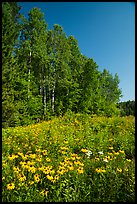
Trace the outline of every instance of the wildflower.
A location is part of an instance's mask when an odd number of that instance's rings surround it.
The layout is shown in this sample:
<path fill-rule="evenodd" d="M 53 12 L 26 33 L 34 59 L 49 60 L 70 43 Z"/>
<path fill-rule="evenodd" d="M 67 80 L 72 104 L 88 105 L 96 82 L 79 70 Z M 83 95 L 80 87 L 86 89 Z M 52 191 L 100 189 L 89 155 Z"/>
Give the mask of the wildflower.
<path fill-rule="evenodd" d="M 103 154 L 103 151 L 100 151 L 97 153 L 102 154 Z"/>
<path fill-rule="evenodd" d="M 112 155 L 113 153 L 112 152 L 108 152 L 107 154 Z"/>
<path fill-rule="evenodd" d="M 70 155 L 73 157 L 77 157 L 77 154 L 73 153 Z"/>
<path fill-rule="evenodd" d="M 126 161 L 131 162 L 131 160 L 130 159 L 126 159 Z"/>
<path fill-rule="evenodd" d="M 60 147 L 61 150 L 68 150 L 70 148 L 66 147 Z"/>
<path fill-rule="evenodd" d="M 128 171 L 128 168 L 125 168 L 125 171 Z"/>
<path fill-rule="evenodd" d="M 108 148 L 111 150 L 114 148 L 112 146 Z"/>
<path fill-rule="evenodd" d="M 49 162 L 52 160 L 50 158 L 46 158 L 46 161 Z"/>
<path fill-rule="evenodd" d="M 81 166 L 84 166 L 84 164 L 79 161 L 78 162 L 80 163 L 77 163 Z"/>
<path fill-rule="evenodd" d="M 121 173 L 122 171 L 122 169 L 121 168 L 117 168 L 117 171 Z"/>
<path fill-rule="evenodd" d="M 82 148 L 81 151 L 85 153 L 89 151 L 87 150 Z"/>
<path fill-rule="evenodd" d="M 63 175 L 65 172 L 65 170 L 57 170 L 57 173 Z"/>
<path fill-rule="evenodd" d="M 17 157 L 15 155 L 11 155 L 9 156 L 8 157 L 9 160 L 13 160 Z"/>
<path fill-rule="evenodd" d="M 42 190 L 40 194 L 44 195 L 42 196 L 46 195 L 46 198 L 49 191 Z"/>
<path fill-rule="evenodd" d="M 79 164 L 79 161 L 74 161 L 74 164 L 77 165 Z"/>
<path fill-rule="evenodd" d="M 83 171 L 83 167 L 80 167 L 77 169 L 79 174 L 81 174 L 85 171 Z"/>
<path fill-rule="evenodd" d="M 2 177 L 2 181 L 6 180 L 5 179 L 5 177 Z"/>
<path fill-rule="evenodd" d="M 110 138 L 109 141 L 112 141 L 114 139 Z"/>
<path fill-rule="evenodd" d="M 102 160 L 105 162 L 108 162 L 108 160 L 106 159 Z"/>
<path fill-rule="evenodd" d="M 77 156 L 76 155 L 76 159 L 80 160 L 79 159 L 82 157 Z"/>
<path fill-rule="evenodd" d="M 54 178 L 55 180 L 59 180 L 59 176 L 57 174 Z"/>
<path fill-rule="evenodd" d="M 18 178 L 20 182 L 22 182 L 26 180 L 26 176 L 24 175 L 18 175 Z"/>
<path fill-rule="evenodd" d="M 38 183 L 40 180 L 40 174 L 36 174 L 35 176 L 34 174 L 34 180 Z"/>
<path fill-rule="evenodd" d="M 107 171 L 103 169 L 100 171 L 103 172 L 103 173 Z"/>
<path fill-rule="evenodd" d="M 96 168 L 96 172 L 101 173 L 107 172 L 106 171 L 106 170 L 98 168 Z"/>
<path fill-rule="evenodd" d="M 89 157 L 88 158 L 92 155 L 92 153 L 89 149 L 88 152 L 85 154 Z"/>
<path fill-rule="evenodd" d="M 36 154 L 29 154 L 30 158 L 34 159 L 35 157 L 36 159 Z"/>
<path fill-rule="evenodd" d="M 20 171 L 19 167 L 13 167 L 13 169 L 15 173 L 19 173 L 21 170 Z"/>
<path fill-rule="evenodd" d="M 53 176 L 47 175 L 47 177 L 49 180 L 53 180 Z"/>
<path fill-rule="evenodd" d="M 27 161 L 27 165 L 34 165 L 36 163 L 33 161 Z"/>
<path fill-rule="evenodd" d="M 47 155 L 47 150 L 44 150 L 42 151 L 43 155 Z"/>
<path fill-rule="evenodd" d="M 14 183 L 10 183 L 12 184 L 7 184 L 7 189 L 10 190 L 14 189 L 15 187 Z"/>
<path fill-rule="evenodd" d="M 63 151 L 60 152 L 63 154 L 67 154 L 67 152 Z"/>
<path fill-rule="evenodd" d="M 73 160 L 77 159 L 75 157 L 71 157 L 72 161 Z"/>
<path fill-rule="evenodd" d="M 29 184 L 32 185 L 34 184 L 34 181 L 29 181 Z"/>
<path fill-rule="evenodd" d="M 74 167 L 72 166 L 68 166 L 69 170 L 74 170 Z"/>
<path fill-rule="evenodd" d="M 104 159 L 108 159 L 109 161 L 110 157 L 111 156 L 105 156 Z"/>
<path fill-rule="evenodd" d="M 54 174 L 55 172 L 55 170 L 51 170 L 50 173 L 50 174 Z"/>
<path fill-rule="evenodd" d="M 115 155 L 119 155 L 119 152 L 114 152 Z"/>
<path fill-rule="evenodd" d="M 29 172 L 35 173 L 36 172 L 36 168 L 31 166 L 29 166 L 28 169 Z"/>
<path fill-rule="evenodd" d="M 97 161 L 101 160 L 97 157 L 95 157 L 95 160 Z"/>
<path fill-rule="evenodd" d="M 124 150 L 119 150 L 119 152 L 124 154 L 125 153 Z"/>

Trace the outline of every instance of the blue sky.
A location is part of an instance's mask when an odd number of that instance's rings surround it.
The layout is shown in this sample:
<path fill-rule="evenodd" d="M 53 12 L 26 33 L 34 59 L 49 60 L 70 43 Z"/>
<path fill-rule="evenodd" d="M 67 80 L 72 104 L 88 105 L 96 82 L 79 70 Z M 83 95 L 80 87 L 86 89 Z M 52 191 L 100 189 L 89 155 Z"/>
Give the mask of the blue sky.
<path fill-rule="evenodd" d="M 119 87 L 122 91 L 123 97 L 119 100 L 122 101 L 135 100 L 135 3 L 129 2 L 18 2 L 23 8 L 19 11 L 27 17 L 28 12 L 34 7 L 39 7 L 44 14 L 45 18 L 48 25 L 48 29 L 52 29 L 54 24 L 58 24 L 62 26 L 67 36 L 73 35 L 77 39 L 78 43 L 81 53 L 90 58 L 93 58 L 98 65 L 101 72 L 105 68 L 114 76 L 115 73 L 117 73 L 119 77 L 120 81 Z"/>

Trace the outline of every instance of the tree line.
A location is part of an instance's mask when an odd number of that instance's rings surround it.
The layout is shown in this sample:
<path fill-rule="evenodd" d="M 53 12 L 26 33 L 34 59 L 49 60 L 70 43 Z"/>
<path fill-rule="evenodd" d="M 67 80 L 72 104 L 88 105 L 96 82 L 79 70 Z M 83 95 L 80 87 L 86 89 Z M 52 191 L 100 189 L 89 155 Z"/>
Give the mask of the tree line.
<path fill-rule="evenodd" d="M 98 70 L 98 66 L 92 58 L 88 58 L 80 52 L 77 41 L 74 36 L 66 36 L 66 34 L 61 26 L 57 24 L 53 25 L 53 29 L 49 29 L 43 13 L 36 7 L 31 9 L 27 18 L 20 14 L 21 7 L 19 7 L 17 2 L 3 2 L 2 5 L 2 127 L 25 125 L 31 124 L 35 122 L 39 119 L 43 120 L 48 119 L 52 116 L 58 116 L 70 111 L 109 116 L 118 115 L 120 111 L 117 105 L 122 93 L 119 87 L 119 79 L 116 73 L 114 77 L 106 68 L 102 72 Z"/>
<path fill-rule="evenodd" d="M 123 116 L 127 116 L 131 115 L 135 116 L 135 101 L 133 100 L 131 101 L 130 100 L 123 102 L 119 102 L 117 105 L 117 106 L 120 110 L 120 115 Z"/>

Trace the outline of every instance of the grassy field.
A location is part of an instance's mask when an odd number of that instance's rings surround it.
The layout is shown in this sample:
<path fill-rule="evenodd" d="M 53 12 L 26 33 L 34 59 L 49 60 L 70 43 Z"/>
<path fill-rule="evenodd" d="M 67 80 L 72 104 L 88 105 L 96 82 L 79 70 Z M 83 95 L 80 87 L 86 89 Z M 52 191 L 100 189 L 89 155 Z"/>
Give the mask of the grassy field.
<path fill-rule="evenodd" d="M 44 121 L 38 124 L 21 127 L 2 129 L 2 202 L 56 202 L 58 201 L 71 202 L 131 202 L 135 201 L 135 119 L 133 116 L 123 117 L 115 117 L 111 118 L 92 116 L 80 114 L 67 114 L 63 117 L 56 117 L 49 121 Z"/>

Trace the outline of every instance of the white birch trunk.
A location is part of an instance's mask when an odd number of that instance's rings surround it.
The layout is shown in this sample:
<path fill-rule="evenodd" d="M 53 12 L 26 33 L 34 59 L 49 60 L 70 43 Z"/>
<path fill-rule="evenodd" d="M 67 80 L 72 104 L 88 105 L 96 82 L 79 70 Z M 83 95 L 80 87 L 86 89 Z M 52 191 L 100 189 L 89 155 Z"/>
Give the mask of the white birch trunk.
<path fill-rule="evenodd" d="M 43 90 L 44 88 L 43 92 L 44 96 L 43 97 L 43 101 L 44 105 L 43 103 L 44 107 L 44 115 L 46 115 L 46 90 L 45 79 L 45 75 L 44 77 L 44 85 Z"/>
<path fill-rule="evenodd" d="M 54 113 L 54 108 L 55 96 L 54 94 L 55 90 L 55 81 L 54 84 L 52 92 L 52 110 Z"/>
<path fill-rule="evenodd" d="M 30 52 L 30 62 L 28 72 L 28 100 L 30 97 L 30 75 L 31 69 L 30 71 L 31 61 L 31 50 Z"/>

